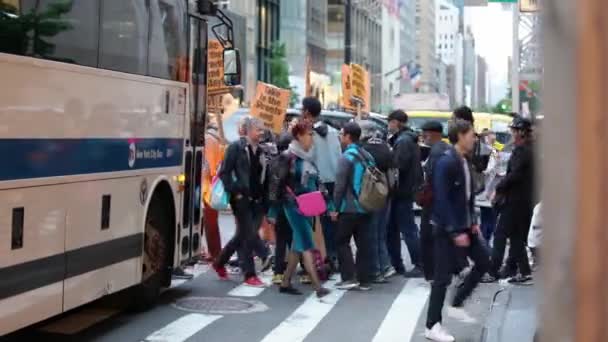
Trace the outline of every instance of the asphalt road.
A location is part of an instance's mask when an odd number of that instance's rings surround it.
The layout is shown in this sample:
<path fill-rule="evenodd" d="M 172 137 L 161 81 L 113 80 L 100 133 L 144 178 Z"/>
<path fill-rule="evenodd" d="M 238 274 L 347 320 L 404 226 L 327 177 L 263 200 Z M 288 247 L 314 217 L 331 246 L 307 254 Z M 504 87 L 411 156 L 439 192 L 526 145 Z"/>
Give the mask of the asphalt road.
<path fill-rule="evenodd" d="M 427 301 L 430 288 L 423 280 L 394 277 L 389 284 L 375 285 L 370 292 L 345 292 L 333 288 L 334 280 L 330 280 L 326 285 L 333 289 L 332 295 L 322 301 L 318 300 L 307 285 L 295 284 L 306 293 L 301 296 L 280 295 L 276 287 L 257 289 L 242 287 L 239 275 L 233 275 L 230 281 L 219 281 L 207 265 L 197 265 L 188 271 L 195 274 L 195 278 L 189 282 L 175 281 L 174 286 L 163 294 L 158 305 L 149 311 L 134 313 L 121 306 L 120 295 L 88 305 L 68 315 L 22 331 L 0 340 L 5 341 L 60 341 L 137 342 L 141 341 L 190 342 L 252 342 L 339 341 L 360 342 L 425 341 L 423 335 Z M 482 285 L 467 304 L 467 311 L 478 320 L 474 323 L 462 323 L 447 317 L 444 323 L 457 337 L 457 341 L 476 342 L 481 341 L 484 324 L 491 311 L 492 300 L 501 285 Z M 223 216 L 221 220 L 223 237 L 230 236 L 230 231 L 234 229 L 231 217 Z M 270 283 L 270 274 L 264 276 L 264 280 Z"/>

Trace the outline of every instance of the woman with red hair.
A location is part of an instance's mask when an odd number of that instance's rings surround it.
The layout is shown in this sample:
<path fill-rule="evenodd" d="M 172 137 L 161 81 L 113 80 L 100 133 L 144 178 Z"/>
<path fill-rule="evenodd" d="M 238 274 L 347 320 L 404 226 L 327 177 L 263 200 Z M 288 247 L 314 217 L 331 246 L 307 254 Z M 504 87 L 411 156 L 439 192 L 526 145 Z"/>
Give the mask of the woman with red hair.
<path fill-rule="evenodd" d="M 301 214 L 295 201 L 295 196 L 318 191 L 320 184 L 318 171 L 313 162 L 312 148 L 313 144 L 313 133 L 312 128 L 307 122 L 299 122 L 292 127 L 291 131 L 293 139 L 287 150 L 280 155 L 278 163 L 278 168 L 271 176 L 269 188 L 269 199 L 271 203 L 271 208 L 268 216 L 270 224 L 274 224 L 279 211 L 283 210 L 292 231 L 292 243 L 287 266 L 279 292 L 295 295 L 302 293 L 291 285 L 291 278 L 295 271 L 301 254 L 304 266 L 310 276 L 318 298 L 326 296 L 330 291 L 322 286 L 314 265 L 314 260 L 312 251 L 315 247 L 313 237 L 313 218 L 307 217 Z"/>

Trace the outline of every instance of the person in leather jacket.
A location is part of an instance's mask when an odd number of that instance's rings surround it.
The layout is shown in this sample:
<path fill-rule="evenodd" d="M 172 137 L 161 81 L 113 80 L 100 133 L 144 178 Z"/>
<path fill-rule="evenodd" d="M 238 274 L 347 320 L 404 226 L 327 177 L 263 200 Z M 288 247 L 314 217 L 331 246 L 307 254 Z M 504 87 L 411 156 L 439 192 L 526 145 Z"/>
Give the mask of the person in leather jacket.
<path fill-rule="evenodd" d="M 514 149 L 508 163 L 506 176 L 496 185 L 495 197 L 501 198 L 502 203 L 499 222 L 500 228 L 496 231 L 506 235 L 510 242 L 510 268 L 516 267 L 519 273 L 510 279 L 510 283 L 532 283 L 532 278 L 526 248 L 526 243 L 534 207 L 537 202 L 535 198 L 535 180 L 534 151 L 532 139 L 532 124 L 530 120 L 517 116 L 510 125 L 514 141 Z M 496 239 L 493 248 L 491 275 L 497 277 L 498 271 L 502 264 L 505 247 L 504 239 Z"/>

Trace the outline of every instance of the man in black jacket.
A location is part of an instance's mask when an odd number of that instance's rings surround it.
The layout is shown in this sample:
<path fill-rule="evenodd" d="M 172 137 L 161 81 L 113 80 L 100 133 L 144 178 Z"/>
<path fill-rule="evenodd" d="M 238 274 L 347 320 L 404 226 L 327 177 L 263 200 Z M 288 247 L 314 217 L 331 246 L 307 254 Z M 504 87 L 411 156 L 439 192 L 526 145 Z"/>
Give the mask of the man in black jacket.
<path fill-rule="evenodd" d="M 435 164 L 444 153 L 451 146 L 443 141 L 443 127 L 441 123 L 437 121 L 428 121 L 422 127 L 424 143 L 430 147 L 430 153 L 424 165 L 424 169 L 425 181 L 423 191 L 422 189 L 425 200 L 432 200 L 432 185 L 433 169 Z M 433 250 L 432 227 L 431 222 L 432 202 L 422 203 L 422 208 L 420 228 L 421 248 L 421 254 L 425 279 L 430 282 L 433 278 L 433 271 L 434 265 Z"/>
<path fill-rule="evenodd" d="M 401 255 L 401 240 L 399 234 L 403 236 L 409 252 L 411 261 L 415 267 L 408 275 L 412 277 L 419 277 L 423 276 L 420 252 L 420 246 L 419 231 L 415 221 L 413 206 L 415 194 L 420 188 L 423 182 L 423 176 L 417 134 L 407 126 L 408 118 L 407 114 L 401 110 L 396 110 L 389 115 L 389 132 L 393 135 L 388 139 L 393 151 L 393 166 L 398 169 L 399 175 L 398 187 L 394 193 L 391 204 L 391 212 L 388 230 L 388 248 L 393 266 L 398 273 L 405 275 L 405 269 Z"/>
<path fill-rule="evenodd" d="M 245 284 L 249 286 L 260 287 L 265 285 L 256 275 L 253 257 L 253 251 L 261 242 L 258 232 L 264 212 L 263 206 L 266 170 L 266 159 L 259 144 L 265 129 L 261 121 L 252 117 L 245 117 L 240 127 L 244 134 L 239 140 L 231 143 L 226 152 L 224 162 L 220 171 L 220 178 L 230 196 L 231 207 L 235 216 L 237 229 L 235 235 L 224 248 L 213 266 L 218 275 L 222 279 L 227 279 L 226 264 L 235 251 L 238 251 L 240 265 L 245 278 Z M 260 256 L 267 265 L 268 256 L 265 250 Z"/>
<path fill-rule="evenodd" d="M 517 284 L 531 284 L 532 278 L 526 248 L 527 237 L 535 203 L 534 162 L 532 139 L 532 124 L 530 120 L 517 116 L 510 125 L 515 147 L 508 163 L 506 176 L 496 185 L 496 196 L 503 199 L 497 234 L 505 234 L 510 241 L 510 249 L 511 266 L 516 265 L 519 273 L 508 281 Z M 503 261 L 506 239 L 499 239 L 495 238 L 492 256 L 492 267 L 489 274 L 496 278 Z"/>
<path fill-rule="evenodd" d="M 386 278 L 391 276 L 395 273 L 394 269 L 391 265 L 387 247 L 387 229 L 389 209 L 388 200 L 383 209 L 372 214 L 372 224 L 369 230 L 371 266 L 372 281 L 375 283 L 387 283 Z M 382 134 L 376 124 L 368 120 L 359 122 L 362 131 L 361 136 L 361 145 L 373 158 L 378 169 L 386 175 L 393 166 L 393 158 L 391 149 L 386 140 L 382 139 Z"/>

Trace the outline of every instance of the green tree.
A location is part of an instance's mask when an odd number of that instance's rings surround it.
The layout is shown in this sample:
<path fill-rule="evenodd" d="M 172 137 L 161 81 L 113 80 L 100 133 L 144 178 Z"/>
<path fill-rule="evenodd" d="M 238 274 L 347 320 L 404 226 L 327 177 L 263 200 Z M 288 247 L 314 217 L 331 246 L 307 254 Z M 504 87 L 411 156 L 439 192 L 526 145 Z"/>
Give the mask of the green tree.
<path fill-rule="evenodd" d="M 289 66 L 286 60 L 286 47 L 285 43 L 273 42 L 271 46 L 271 55 L 268 59 L 268 63 L 270 68 L 270 84 L 285 89 L 290 89 L 291 91 L 290 106 L 292 107 L 296 105 L 299 100 L 298 95 L 291 86 L 289 80 Z"/>
<path fill-rule="evenodd" d="M 40 10 L 40 0 L 37 0 L 34 6 L 27 12 L 19 14 L 17 8 L 0 1 L 0 37 L 5 45 L 4 50 L 16 54 L 40 56 L 45 57 L 53 54 L 56 46 L 48 40 L 63 31 L 73 28 L 72 24 L 61 18 L 66 14 L 70 12 L 72 7 L 72 0 L 57 1 L 50 4 L 46 7 L 44 11 Z"/>

